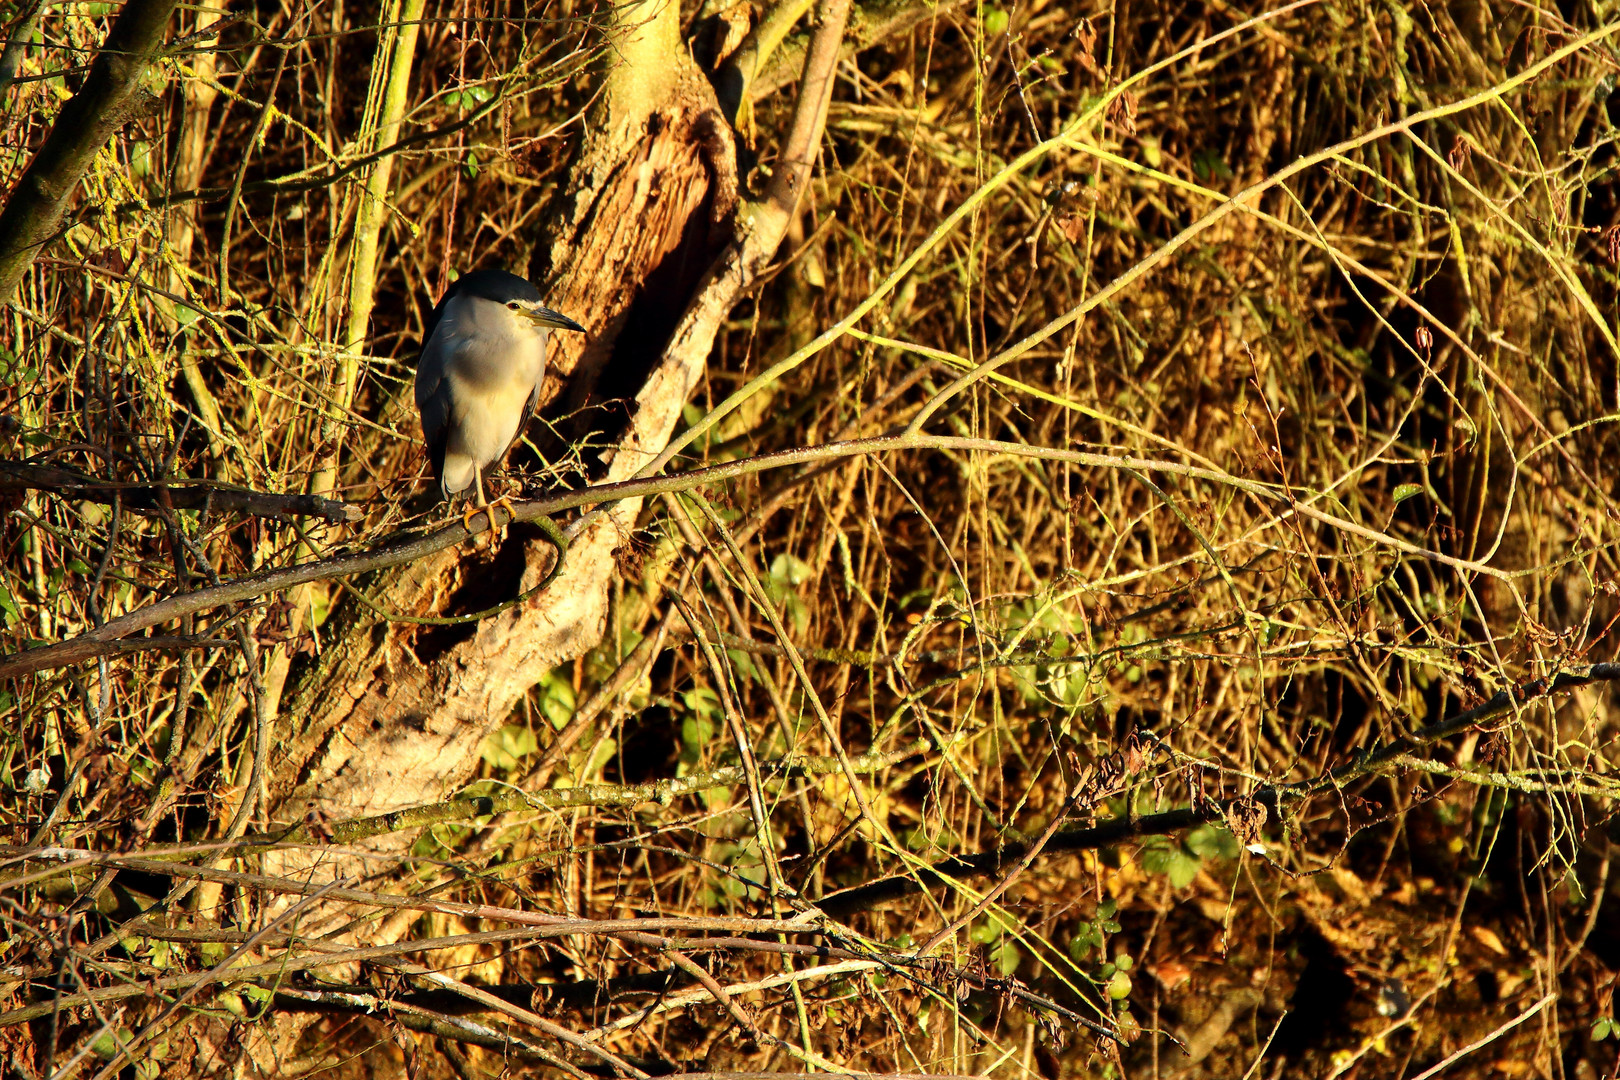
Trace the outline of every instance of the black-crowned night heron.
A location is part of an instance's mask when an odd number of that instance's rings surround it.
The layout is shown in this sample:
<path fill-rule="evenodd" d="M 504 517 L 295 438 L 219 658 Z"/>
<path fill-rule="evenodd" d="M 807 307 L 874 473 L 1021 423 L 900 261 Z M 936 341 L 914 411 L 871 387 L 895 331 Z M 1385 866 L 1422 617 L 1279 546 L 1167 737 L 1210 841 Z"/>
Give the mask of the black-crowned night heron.
<path fill-rule="evenodd" d="M 443 499 L 448 500 L 473 488 L 480 506 L 486 505 L 482 481 L 485 470 L 498 463 L 521 435 L 536 406 L 551 327 L 582 331 L 580 324 L 542 305 L 540 293 L 529 281 L 505 271 L 483 270 L 465 274 L 451 285 L 429 318 L 415 378 L 415 397 L 432 466 Z M 477 511 L 469 509 L 466 521 L 470 524 Z"/>

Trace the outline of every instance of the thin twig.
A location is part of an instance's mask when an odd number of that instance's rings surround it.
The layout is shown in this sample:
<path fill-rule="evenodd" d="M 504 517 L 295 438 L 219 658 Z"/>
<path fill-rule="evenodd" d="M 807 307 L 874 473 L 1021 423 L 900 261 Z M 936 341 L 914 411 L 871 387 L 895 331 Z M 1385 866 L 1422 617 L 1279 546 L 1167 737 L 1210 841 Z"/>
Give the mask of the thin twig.
<path fill-rule="evenodd" d="M 1496 1040 L 1510 1030 L 1536 1015 L 1558 997 L 1555 992 L 1543 997 L 1525 1011 L 1488 1034 L 1455 1052 L 1434 1066 L 1413 1078 L 1413 1080 L 1429 1080 L 1466 1056 Z"/>

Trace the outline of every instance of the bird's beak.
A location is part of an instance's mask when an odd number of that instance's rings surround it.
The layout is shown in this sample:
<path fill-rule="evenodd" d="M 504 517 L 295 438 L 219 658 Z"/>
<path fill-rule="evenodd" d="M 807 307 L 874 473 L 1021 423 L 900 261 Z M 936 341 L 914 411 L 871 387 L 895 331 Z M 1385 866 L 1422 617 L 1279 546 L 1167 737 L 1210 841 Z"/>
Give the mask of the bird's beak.
<path fill-rule="evenodd" d="M 554 310 L 536 304 L 524 306 L 517 311 L 539 325 L 571 330 L 579 332 L 585 332 L 585 328 L 573 320 Z"/>

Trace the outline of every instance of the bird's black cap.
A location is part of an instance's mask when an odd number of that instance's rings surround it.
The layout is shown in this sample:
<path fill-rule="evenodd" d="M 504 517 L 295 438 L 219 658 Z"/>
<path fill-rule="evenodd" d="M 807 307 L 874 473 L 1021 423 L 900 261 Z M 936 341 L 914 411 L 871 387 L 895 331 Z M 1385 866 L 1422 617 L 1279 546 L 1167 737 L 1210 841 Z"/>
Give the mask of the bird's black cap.
<path fill-rule="evenodd" d="M 538 303 L 542 298 L 538 289 L 527 279 L 503 270 L 485 269 L 466 273 L 452 282 L 426 320 L 422 339 L 424 343 L 430 339 L 443 314 L 446 304 L 454 297 L 463 294 L 504 304 L 514 300 L 520 300 Z"/>
<path fill-rule="evenodd" d="M 538 303 L 543 299 L 539 291 L 529 280 L 503 270 L 486 269 L 474 271 L 464 274 L 451 284 L 440 304 L 454 296 L 463 294 L 504 304 L 514 300 L 520 300 Z"/>

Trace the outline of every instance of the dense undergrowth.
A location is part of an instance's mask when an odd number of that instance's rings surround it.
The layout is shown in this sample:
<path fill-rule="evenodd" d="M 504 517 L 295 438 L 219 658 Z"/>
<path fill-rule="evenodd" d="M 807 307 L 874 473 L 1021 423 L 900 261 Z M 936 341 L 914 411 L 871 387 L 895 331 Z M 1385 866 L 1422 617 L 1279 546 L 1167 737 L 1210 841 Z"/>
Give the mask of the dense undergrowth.
<path fill-rule="evenodd" d="M 651 501 L 623 554 L 605 643 L 554 672 L 493 729 L 472 795 L 600 786 L 542 812 L 447 815 L 352 888 L 452 902 L 404 913 L 361 898 L 318 936 L 267 918 L 253 854 L 211 861 L 250 775 L 252 707 L 275 655 L 307 663 L 351 593 L 337 584 L 197 616 L 160 632 L 193 638 L 20 677 L 0 688 L 5 834 L 0 1040 L 19 1075 L 93 1075 L 138 1033 L 137 1077 L 226 1069 L 232 1040 L 195 1036 L 314 1017 L 281 1071 L 475 1076 L 545 1067 L 470 1031 L 512 1030 L 588 1072 L 611 1065 L 427 979 L 424 968 L 488 989 L 650 1072 L 856 1070 L 1010 1076 L 1413 1077 L 1476 1042 L 1446 1076 L 1614 1076 L 1616 695 L 1607 681 L 1529 700 L 1335 784 L 1323 776 L 1511 688 L 1616 658 L 1620 476 L 1613 90 L 1620 63 L 1594 9 L 1319 1 L 1262 13 L 1194 3 L 947 7 L 842 64 L 816 182 L 773 275 L 732 313 L 689 421 L 878 294 L 869 314 L 726 418 L 678 467 L 919 428 L 959 440 L 763 473 Z M 153 101 L 96 159 L 69 230 L 39 258 L 3 322 L 3 452 L 141 486 L 186 476 L 278 493 L 323 490 L 365 511 L 345 527 L 7 490 L 0 583 L 5 652 L 70 638 L 166 595 L 380 537 L 419 514 L 425 468 L 407 388 L 423 317 L 451 275 L 483 264 L 525 268 L 605 62 L 586 8 L 468 0 L 427 12 L 400 134 L 441 131 L 395 155 L 367 332 L 354 334 L 352 251 L 365 171 L 328 179 L 379 146 L 378 26 L 398 7 L 258 4 L 203 32 L 189 9 Z M 95 5 L 48 9 L 3 107 L 0 178 L 12 185 L 106 22 Z M 819 905 L 845 925 L 833 938 L 759 932 L 677 964 L 670 949 L 597 931 L 505 941 L 503 915 L 454 903 L 590 918 L 777 918 Z M 209 978 L 182 1006 L 92 990 L 144 985 L 171 994 L 245 944 L 242 964 L 324 956 L 346 966 Z M 764 96 L 739 122 L 748 186 L 761 187 L 792 101 Z M 1181 809 L 1185 825 L 1101 845 L 1047 833 Z M 172 858 L 167 864 L 45 866 L 20 850 L 37 844 Z M 736 38 L 750 7 L 710 4 L 689 23 L 703 49 Z M 343 934 L 393 918 L 406 937 L 390 956 L 355 961 Z M 160 919 L 130 923 L 193 863 L 214 874 Z M 942 884 L 920 868 L 1001 847 L 1007 856 Z M 613 800 L 614 786 L 691 779 L 678 798 Z M 546 750 L 610 682 L 613 691 L 565 754 Z M 839 892 L 910 872 L 924 884 L 877 899 Z M 1012 349 L 1006 364 L 947 395 L 952 379 Z M 906 957 L 949 926 L 927 964 Z M 566 462 L 538 486 L 579 482 Z"/>

